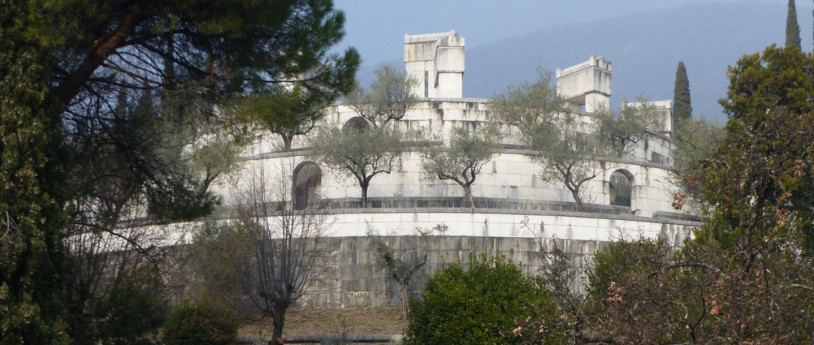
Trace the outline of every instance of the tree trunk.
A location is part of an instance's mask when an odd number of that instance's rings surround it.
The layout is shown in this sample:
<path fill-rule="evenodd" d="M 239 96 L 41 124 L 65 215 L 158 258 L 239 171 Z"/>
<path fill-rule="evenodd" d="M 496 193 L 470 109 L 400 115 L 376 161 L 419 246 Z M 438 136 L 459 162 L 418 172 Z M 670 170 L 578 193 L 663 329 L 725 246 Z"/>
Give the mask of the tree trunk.
<path fill-rule="evenodd" d="M 109 33 L 95 41 L 93 49 L 89 51 L 84 60 L 76 70 L 72 72 L 64 82 L 57 87 L 60 100 L 64 106 L 68 105 L 90 78 L 95 70 L 117 49 L 123 44 L 134 28 L 142 19 L 148 5 L 141 3 L 136 3 L 129 11 L 119 22 L 116 28 Z"/>
<path fill-rule="evenodd" d="M 463 186 L 465 194 L 464 197 L 468 202 L 470 207 L 474 209 L 476 207 L 474 201 L 473 196 L 471 190 L 471 186 Z"/>
<path fill-rule="evenodd" d="M 402 310 L 403 320 L 406 320 L 409 311 L 408 306 L 408 298 L 406 288 L 406 284 L 404 283 L 396 282 L 399 292 L 402 306 Z"/>
<path fill-rule="evenodd" d="M 584 212 L 585 210 L 584 204 L 579 194 L 579 190 L 578 188 L 574 188 L 568 187 L 571 192 L 578 209 L 579 212 Z"/>
<path fill-rule="evenodd" d="M 369 185 L 369 183 L 362 183 L 361 186 L 361 207 L 366 209 L 367 205 L 367 193 Z"/>
<path fill-rule="evenodd" d="M 273 319 L 273 331 L 272 336 L 273 344 L 283 344 L 282 339 L 282 333 L 285 322 L 285 313 L 286 311 L 284 307 L 282 309 L 274 312 Z"/>
<path fill-rule="evenodd" d="M 293 137 L 294 136 L 282 135 L 281 136 L 283 140 L 284 147 L 283 148 L 284 151 L 290 151 L 292 147 Z"/>

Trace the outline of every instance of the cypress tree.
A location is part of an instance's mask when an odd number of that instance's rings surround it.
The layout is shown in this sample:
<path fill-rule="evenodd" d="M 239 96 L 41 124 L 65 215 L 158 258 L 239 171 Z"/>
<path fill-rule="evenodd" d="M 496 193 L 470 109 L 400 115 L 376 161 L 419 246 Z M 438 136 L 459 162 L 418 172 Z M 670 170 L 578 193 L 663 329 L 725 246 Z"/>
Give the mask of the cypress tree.
<path fill-rule="evenodd" d="M 788 8 L 786 28 L 786 47 L 795 47 L 799 50 L 801 47 L 800 30 L 797 19 L 796 8 L 794 0 L 789 0 L 788 4 Z"/>
<path fill-rule="evenodd" d="M 681 122 L 685 122 L 690 120 L 692 116 L 691 98 L 688 78 L 685 66 L 683 62 L 679 62 L 676 72 L 676 76 L 674 89 L 673 112 L 674 122 L 680 125 Z"/>

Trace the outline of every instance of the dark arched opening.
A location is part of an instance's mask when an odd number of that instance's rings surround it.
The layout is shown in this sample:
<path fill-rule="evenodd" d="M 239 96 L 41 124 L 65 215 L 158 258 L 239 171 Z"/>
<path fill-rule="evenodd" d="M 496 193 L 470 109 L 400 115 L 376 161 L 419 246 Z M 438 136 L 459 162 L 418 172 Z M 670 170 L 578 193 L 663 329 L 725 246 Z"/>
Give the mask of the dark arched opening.
<path fill-rule="evenodd" d="M 347 131 L 348 129 L 352 129 L 362 131 L 369 129 L 370 125 L 368 121 L 362 117 L 356 116 L 346 121 L 342 128 L 343 132 Z"/>
<path fill-rule="evenodd" d="M 632 175 L 625 170 L 617 170 L 610 175 L 610 205 L 619 206 L 631 207 Z"/>
<path fill-rule="evenodd" d="M 294 209 L 300 210 L 308 207 L 316 198 L 322 175 L 321 170 L 316 163 L 308 161 L 300 164 L 294 169 L 293 177 L 292 196 Z"/>

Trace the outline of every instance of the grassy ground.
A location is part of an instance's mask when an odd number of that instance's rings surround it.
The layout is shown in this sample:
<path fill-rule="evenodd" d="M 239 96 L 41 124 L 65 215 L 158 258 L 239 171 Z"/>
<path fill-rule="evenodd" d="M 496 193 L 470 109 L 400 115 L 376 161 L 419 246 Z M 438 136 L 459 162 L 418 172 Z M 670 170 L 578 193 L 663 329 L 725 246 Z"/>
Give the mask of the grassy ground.
<path fill-rule="evenodd" d="M 401 334 L 406 324 L 401 318 L 401 310 L 397 308 L 333 309 L 318 308 L 320 309 L 297 309 L 289 311 L 286 316 L 286 322 L 283 332 L 284 336 L 309 335 L 339 335 L 343 333 L 357 335 L 384 335 Z M 270 336 L 272 332 L 272 327 L 269 319 L 242 326 L 238 333 L 243 336 Z"/>

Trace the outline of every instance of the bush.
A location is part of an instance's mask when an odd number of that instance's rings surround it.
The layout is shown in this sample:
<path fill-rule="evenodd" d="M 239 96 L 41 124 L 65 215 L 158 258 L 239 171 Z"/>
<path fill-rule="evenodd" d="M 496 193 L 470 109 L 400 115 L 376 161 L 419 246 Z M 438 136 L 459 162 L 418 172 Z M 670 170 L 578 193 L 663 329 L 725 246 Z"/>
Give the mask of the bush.
<path fill-rule="evenodd" d="M 511 344 L 520 343 L 524 340 L 521 331 L 528 318 L 552 311 L 550 293 L 544 288 L 540 280 L 523 274 L 523 266 L 501 257 L 491 259 L 483 255 L 478 258 L 472 258 L 471 268 L 466 271 L 459 266 L 450 266 L 437 272 L 426 283 L 422 299 L 411 303 L 408 326 L 406 330 L 405 345 L 422 344 Z M 556 338 L 559 332 L 549 332 L 548 340 Z"/>
<path fill-rule="evenodd" d="M 227 345 L 235 338 L 237 331 L 236 315 L 229 308 L 212 303 L 192 303 L 188 302 L 177 307 L 171 312 L 164 324 L 163 339 L 166 345 Z"/>
<path fill-rule="evenodd" d="M 142 265 L 134 270 L 122 276 L 117 284 L 113 286 L 108 295 L 99 299 L 94 307 L 93 319 L 96 329 L 95 339 L 75 339 L 77 343 L 98 343 L 112 345 L 131 345 L 154 344 L 160 327 L 164 321 L 168 310 L 162 296 L 163 286 L 158 272 L 153 265 Z M 86 336 L 95 336 L 90 331 Z"/>

